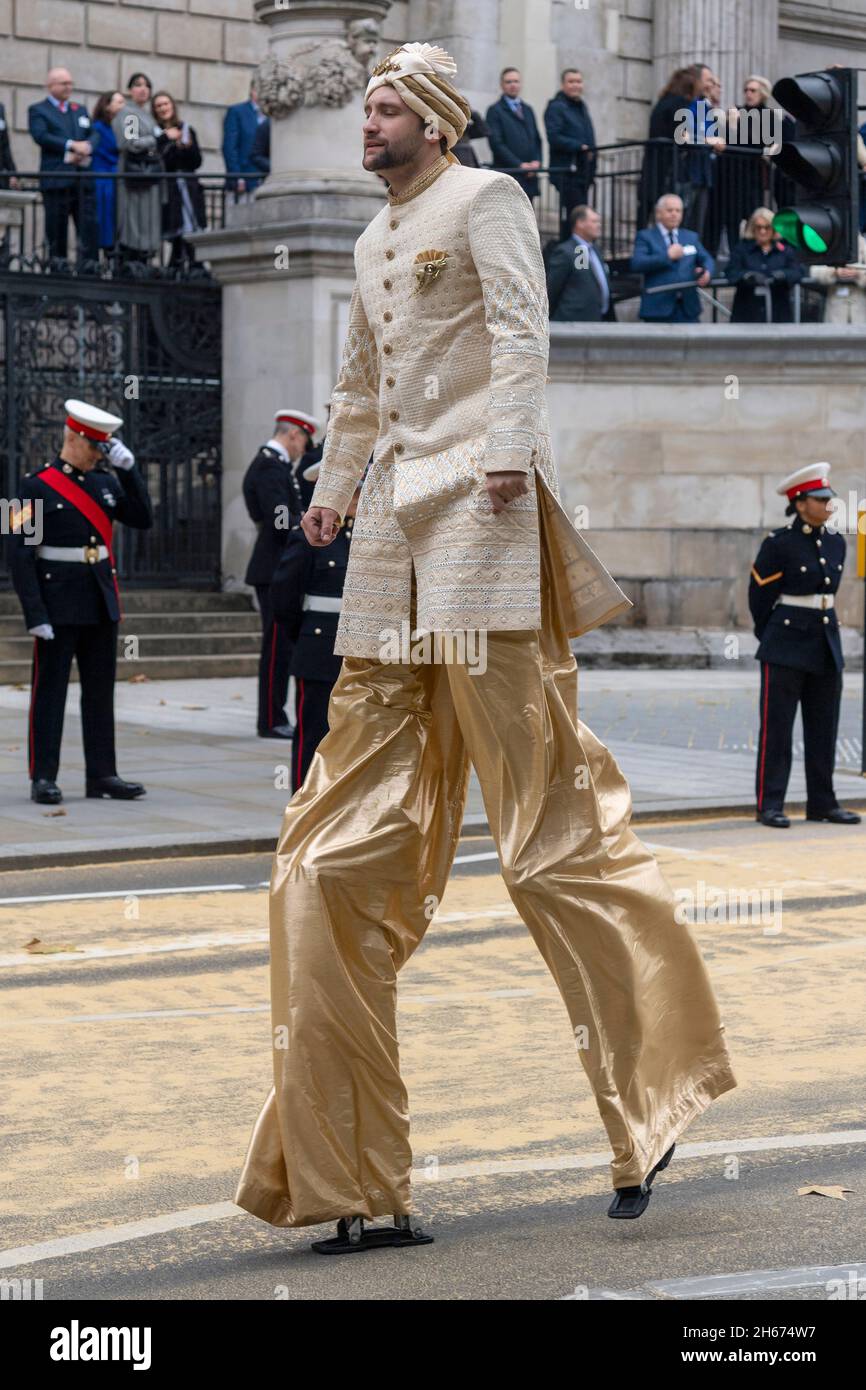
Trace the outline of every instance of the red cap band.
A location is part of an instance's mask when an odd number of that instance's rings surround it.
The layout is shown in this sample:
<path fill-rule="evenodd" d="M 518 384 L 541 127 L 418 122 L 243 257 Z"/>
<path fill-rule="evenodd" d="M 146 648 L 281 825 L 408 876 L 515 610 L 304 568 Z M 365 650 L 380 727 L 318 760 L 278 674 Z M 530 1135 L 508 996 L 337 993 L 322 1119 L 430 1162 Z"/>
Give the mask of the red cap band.
<path fill-rule="evenodd" d="M 111 437 L 109 433 L 105 431 L 101 431 L 77 421 L 68 415 L 65 422 L 67 428 L 94 441 L 101 442 L 105 442 Z"/>
<path fill-rule="evenodd" d="M 276 417 L 277 421 L 281 423 L 288 423 L 302 429 L 307 433 L 312 436 L 315 432 L 310 423 L 292 415 L 285 414 L 281 414 Z"/>
<path fill-rule="evenodd" d="M 787 490 L 787 496 L 790 501 L 800 494 L 829 486 L 828 480 L 824 478 L 816 478 L 799 483 L 795 486 Z"/>

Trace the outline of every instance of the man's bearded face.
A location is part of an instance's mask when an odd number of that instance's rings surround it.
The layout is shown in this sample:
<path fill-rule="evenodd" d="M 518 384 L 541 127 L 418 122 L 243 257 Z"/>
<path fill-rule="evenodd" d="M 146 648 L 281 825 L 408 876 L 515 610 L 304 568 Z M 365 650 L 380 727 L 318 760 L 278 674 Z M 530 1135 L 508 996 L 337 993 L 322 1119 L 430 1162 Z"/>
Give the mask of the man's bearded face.
<path fill-rule="evenodd" d="M 366 118 L 363 127 L 364 146 L 363 167 L 369 171 L 378 171 L 403 166 L 412 162 L 428 143 L 425 134 L 427 127 L 422 118 L 411 110 L 392 87 L 384 85 L 372 93 L 365 109 Z"/>

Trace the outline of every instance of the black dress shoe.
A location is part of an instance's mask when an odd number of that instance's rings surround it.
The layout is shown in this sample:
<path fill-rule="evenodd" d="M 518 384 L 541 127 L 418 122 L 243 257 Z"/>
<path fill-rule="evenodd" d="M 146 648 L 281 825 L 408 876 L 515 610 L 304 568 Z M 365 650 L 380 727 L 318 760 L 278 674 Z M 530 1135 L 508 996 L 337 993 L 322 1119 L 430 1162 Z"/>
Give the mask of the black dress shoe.
<path fill-rule="evenodd" d="M 613 1201 L 608 1209 L 609 1217 L 620 1219 L 635 1219 L 640 1216 L 649 1204 L 653 1180 L 657 1174 L 668 1166 L 674 1153 L 675 1144 L 673 1144 L 639 1186 L 631 1186 L 616 1189 Z"/>
<path fill-rule="evenodd" d="M 756 820 L 764 825 L 776 828 L 789 828 L 791 823 L 789 818 L 781 810 L 775 809 L 770 809 L 756 814 Z"/>
<path fill-rule="evenodd" d="M 851 824 L 860 823 L 862 818 L 858 813 L 848 810 L 839 805 L 825 814 L 819 815 L 807 813 L 806 820 L 828 822 L 836 824 Z"/>
<path fill-rule="evenodd" d="M 33 781 L 31 787 L 31 799 L 41 804 L 60 804 L 63 800 L 62 792 L 54 780 L 41 778 Z"/>
<path fill-rule="evenodd" d="M 275 726 L 265 730 L 258 729 L 258 736 L 263 738 L 284 739 L 292 739 L 295 732 L 295 726 L 289 723 Z"/>
<path fill-rule="evenodd" d="M 142 784 L 123 780 L 118 776 L 110 776 L 98 779 L 88 780 L 86 784 L 86 797 L 91 798 L 134 799 L 144 795 L 146 790 Z"/>

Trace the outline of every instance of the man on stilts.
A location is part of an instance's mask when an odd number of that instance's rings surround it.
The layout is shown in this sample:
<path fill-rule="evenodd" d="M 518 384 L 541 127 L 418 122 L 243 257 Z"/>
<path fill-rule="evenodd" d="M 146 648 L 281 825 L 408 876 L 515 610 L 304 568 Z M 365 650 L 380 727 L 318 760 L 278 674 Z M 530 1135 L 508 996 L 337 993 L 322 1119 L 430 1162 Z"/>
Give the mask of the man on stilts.
<path fill-rule="evenodd" d="M 641 1216 L 654 1175 L 668 1164 L 678 1135 L 717 1097 L 735 1086 L 716 1002 L 700 952 L 652 855 L 631 831 L 629 787 L 608 751 L 577 718 L 577 668 L 568 640 L 627 607 L 627 601 L 563 513 L 551 450 L 545 393 L 549 342 L 545 276 L 534 213 L 525 192 L 507 175 L 461 166 L 450 152 L 469 120 L 469 105 L 452 84 L 453 59 L 430 44 L 407 44 L 379 64 L 366 91 L 364 168 L 388 173 L 388 202 L 359 239 L 348 332 L 319 478 L 302 527 L 313 545 L 330 545 L 373 449 L 356 517 L 335 648 L 344 661 L 328 707 L 329 729 L 285 815 L 270 883 L 274 1083 L 255 1126 L 235 1196 L 237 1204 L 275 1226 L 302 1226 L 338 1220 L 337 1236 L 313 1244 L 323 1254 L 429 1242 L 411 1215 L 409 1117 L 396 1036 L 396 977 L 429 926 L 429 902 L 443 897 L 460 835 L 471 763 L 476 768 L 506 887 L 557 983 L 573 1026 L 589 1039 L 579 1052 L 612 1146 L 613 1218 Z M 400 637 L 417 633 L 478 637 L 481 662 L 415 660 Z M 385 1214 L 395 1225 L 365 1231 L 363 1222 Z"/>

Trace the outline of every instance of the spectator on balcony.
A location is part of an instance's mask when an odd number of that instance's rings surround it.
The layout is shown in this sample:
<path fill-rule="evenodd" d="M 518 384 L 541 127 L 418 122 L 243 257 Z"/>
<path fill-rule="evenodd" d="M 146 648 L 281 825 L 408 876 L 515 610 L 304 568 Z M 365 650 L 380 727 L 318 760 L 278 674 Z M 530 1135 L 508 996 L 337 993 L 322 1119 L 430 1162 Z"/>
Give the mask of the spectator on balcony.
<path fill-rule="evenodd" d="M 682 227 L 683 203 L 678 195 L 666 194 L 659 199 L 656 206 L 656 221 L 653 227 L 638 231 L 630 268 L 645 278 L 639 313 L 640 319 L 647 322 L 694 323 L 700 318 L 701 304 L 695 283 L 702 288 L 709 284 L 714 270 L 714 261 L 693 231 Z"/>
<path fill-rule="evenodd" d="M 205 230 L 207 223 L 204 193 L 195 172 L 202 165 L 202 156 L 194 128 L 180 118 L 175 101 L 169 93 L 162 91 L 153 96 L 151 110 L 168 142 L 163 155 L 163 163 L 167 173 L 183 174 L 179 178 L 167 180 L 167 198 L 163 205 L 163 234 L 171 245 L 170 267 L 189 266 L 195 262 L 195 248 L 187 239 L 191 233 Z"/>
<path fill-rule="evenodd" d="M 82 105 L 72 101 L 73 79 L 68 69 L 57 67 L 49 70 L 46 80 L 47 97 L 28 108 L 28 124 L 31 136 L 40 149 L 41 186 L 45 216 L 45 232 L 50 259 L 56 264 L 66 265 L 68 254 L 68 224 L 71 217 L 76 229 L 79 259 L 85 262 L 95 262 L 97 258 L 96 220 L 93 180 L 85 177 L 84 172 L 90 165 L 93 152 L 92 129 L 89 115 Z"/>
<path fill-rule="evenodd" d="M 15 177 L 16 167 L 12 152 L 4 104 L 0 101 L 0 188 L 19 188 L 19 180 Z"/>
<path fill-rule="evenodd" d="M 255 170 L 260 171 L 265 178 L 271 173 L 271 125 L 270 118 L 265 117 L 258 125 L 249 159 L 250 167 Z"/>
<path fill-rule="evenodd" d="M 774 134 L 779 132 L 779 108 L 773 102 L 771 85 L 767 77 L 752 74 L 744 83 L 742 108 L 733 107 L 726 113 L 726 146 L 718 165 L 718 177 L 722 226 L 726 227 L 729 247 L 731 251 L 744 234 L 743 225 L 755 209 L 768 203 L 774 172 L 778 183 L 782 171 L 773 170 L 770 160 L 779 147 L 773 140 Z M 783 113 L 781 132 L 783 140 L 793 134 L 794 123 Z M 790 200 L 783 188 L 783 202 Z M 793 185 L 787 180 L 788 192 L 793 191 Z"/>
<path fill-rule="evenodd" d="M 852 266 L 839 266 L 814 265 L 809 268 L 810 278 L 826 287 L 824 322 L 840 325 L 849 324 L 863 325 L 866 321 L 866 271 Z M 858 253 L 857 260 L 860 266 L 866 265 L 866 239 L 861 233 L 858 238 Z"/>
<path fill-rule="evenodd" d="M 598 212 L 586 205 L 579 205 L 572 212 L 572 232 L 568 240 L 555 248 L 550 257 L 547 276 L 550 319 L 564 322 L 614 320 L 616 316 L 613 308 L 608 268 L 598 252 L 595 244 L 601 232 L 601 219 Z"/>
<path fill-rule="evenodd" d="M 688 147 L 685 156 L 685 182 L 682 190 L 685 206 L 685 220 L 703 240 L 711 192 L 714 185 L 718 159 L 725 147 L 725 141 L 719 129 L 724 127 L 724 112 L 719 108 L 720 86 L 718 79 L 706 64 L 694 64 L 699 86 L 698 94 L 689 106 Z"/>
<path fill-rule="evenodd" d="M 463 134 L 452 148 L 452 152 L 463 166 L 477 168 L 481 166 L 471 142 L 476 139 L 489 138 L 490 132 L 484 119 L 479 112 L 473 109 L 471 114 L 471 118 Z"/>
<path fill-rule="evenodd" d="M 118 169 L 119 155 L 117 143 L 112 126 L 113 119 L 126 103 L 122 92 L 105 92 L 98 100 L 93 112 L 92 123 L 94 137 L 98 137 L 94 150 L 92 167 L 94 172 L 115 175 Z M 110 253 L 114 250 L 116 239 L 116 178 L 98 178 L 94 180 L 97 224 L 98 246 L 103 252 Z"/>
<path fill-rule="evenodd" d="M 260 180 L 243 177 L 249 173 L 251 166 L 250 160 L 258 127 L 267 118 L 258 103 L 256 87 L 254 81 L 250 86 L 248 100 L 228 107 L 224 117 L 222 150 L 226 170 L 228 174 L 243 176 L 227 180 L 226 189 L 234 192 L 236 200 L 245 199 L 257 188 Z"/>
<path fill-rule="evenodd" d="M 676 190 L 684 183 L 686 174 L 685 163 L 686 152 L 683 146 L 674 140 L 682 118 L 699 95 L 699 77 L 693 65 L 675 70 L 662 90 L 650 115 L 648 141 L 645 147 L 638 197 L 638 226 L 645 226 L 660 196 L 668 190 Z"/>
<path fill-rule="evenodd" d="M 743 239 L 734 246 L 725 274 L 730 283 L 736 286 L 731 322 L 761 323 L 766 322 L 793 322 L 792 287 L 804 278 L 805 268 L 785 242 L 777 238 L 773 230 L 773 211 L 766 207 L 757 207 L 749 218 Z M 770 313 L 768 317 L 768 296 Z"/>
<path fill-rule="evenodd" d="M 561 89 L 548 104 L 544 118 L 550 150 L 550 180 L 560 194 L 560 216 L 561 240 L 566 240 L 570 232 L 570 213 L 575 206 L 586 203 L 596 168 L 596 139 L 590 111 L 584 99 L 584 78 L 579 69 L 566 68 L 561 75 Z"/>
<path fill-rule="evenodd" d="M 531 200 L 537 197 L 539 192 L 537 173 L 542 161 L 542 144 L 534 111 L 521 97 L 522 78 L 518 69 L 509 66 L 502 71 L 500 79 L 502 96 L 487 109 L 486 120 L 494 167 L 505 171 L 515 178 Z"/>
<path fill-rule="evenodd" d="M 127 101 L 113 118 L 112 125 L 119 151 L 119 172 L 130 177 L 118 179 L 117 214 L 118 240 L 125 265 L 144 264 L 161 249 L 163 205 L 167 198 L 163 154 L 170 142 L 167 134 L 163 132 L 148 108 L 152 93 L 152 84 L 144 73 L 136 73 L 130 78 Z"/>

